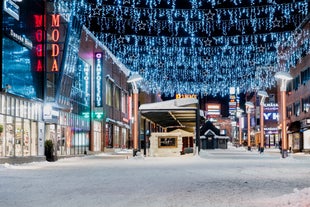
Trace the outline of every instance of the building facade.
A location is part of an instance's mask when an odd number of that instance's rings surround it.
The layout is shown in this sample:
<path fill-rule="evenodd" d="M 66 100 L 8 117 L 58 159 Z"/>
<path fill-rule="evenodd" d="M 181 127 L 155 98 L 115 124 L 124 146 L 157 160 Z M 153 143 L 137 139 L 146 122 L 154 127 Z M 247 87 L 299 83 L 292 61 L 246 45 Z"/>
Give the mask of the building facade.
<path fill-rule="evenodd" d="M 291 38 L 282 44 L 287 47 L 283 47 L 281 53 L 283 58 L 281 60 L 284 67 L 288 68 L 293 78 L 292 80 L 288 82 L 287 86 L 286 101 L 287 99 L 286 107 L 286 111 L 288 139 L 288 149 L 291 149 L 293 152 L 310 151 L 310 54 L 309 50 L 310 40 L 310 24 L 309 19 L 302 25 L 301 25 Z"/>
<path fill-rule="evenodd" d="M 44 157 L 44 141 L 52 140 L 56 156 L 69 156 L 94 152 L 101 152 L 111 148 L 132 148 L 132 141 L 130 137 L 131 103 L 130 91 L 127 83 L 128 71 L 96 38 L 72 16 L 65 9 L 55 10 L 53 1 L 26 0 L 19 2 L 4 0 L 2 7 L 2 57 L 0 85 L 2 89 L 0 95 L 0 158 Z"/>

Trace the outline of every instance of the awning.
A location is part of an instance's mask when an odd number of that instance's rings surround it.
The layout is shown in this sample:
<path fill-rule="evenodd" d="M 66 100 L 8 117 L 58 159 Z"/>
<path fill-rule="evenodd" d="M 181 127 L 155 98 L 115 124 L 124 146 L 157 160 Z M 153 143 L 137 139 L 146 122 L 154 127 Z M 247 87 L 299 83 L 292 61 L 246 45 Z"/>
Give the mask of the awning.
<path fill-rule="evenodd" d="M 144 104 L 139 107 L 139 110 L 142 116 L 148 119 L 164 128 L 192 128 L 192 131 L 196 126 L 196 114 L 199 109 L 199 119 L 204 121 L 204 114 L 198 107 L 198 100 L 194 98 L 182 98 L 180 99 L 176 99 L 148 104 Z"/>

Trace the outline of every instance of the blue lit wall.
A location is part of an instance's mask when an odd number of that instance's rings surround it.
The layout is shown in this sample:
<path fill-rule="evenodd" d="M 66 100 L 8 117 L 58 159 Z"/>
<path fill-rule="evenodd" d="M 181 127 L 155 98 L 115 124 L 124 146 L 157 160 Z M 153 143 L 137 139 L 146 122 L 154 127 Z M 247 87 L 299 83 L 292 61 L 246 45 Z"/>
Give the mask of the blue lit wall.
<path fill-rule="evenodd" d="M 43 95 L 38 92 L 37 88 L 40 88 L 37 74 L 33 73 L 31 65 L 31 51 L 27 48 L 20 45 L 14 41 L 7 38 L 3 38 L 2 41 L 3 48 L 2 53 L 3 58 L 2 63 L 2 88 L 5 88 L 7 84 L 11 87 L 8 92 L 18 95 L 30 98 L 39 98 Z"/>
<path fill-rule="evenodd" d="M 10 86 L 8 92 L 20 96 L 28 98 L 36 98 L 43 99 L 43 78 L 44 74 L 42 73 L 35 72 L 34 67 L 35 56 L 33 46 L 35 39 L 35 32 L 33 14 L 40 14 L 44 13 L 44 2 L 40 0 L 25 0 L 21 2 L 15 2 L 19 9 L 18 16 L 19 20 L 13 17 L 13 15 L 3 10 L 2 14 L 2 72 L 1 87 L 5 89 L 8 84 Z"/>

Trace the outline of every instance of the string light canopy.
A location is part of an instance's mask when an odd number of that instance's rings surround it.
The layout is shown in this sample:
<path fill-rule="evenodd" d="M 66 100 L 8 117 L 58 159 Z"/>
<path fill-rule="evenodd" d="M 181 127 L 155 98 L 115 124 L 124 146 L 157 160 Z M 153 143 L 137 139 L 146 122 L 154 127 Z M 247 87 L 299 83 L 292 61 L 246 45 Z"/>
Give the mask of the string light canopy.
<path fill-rule="evenodd" d="M 225 95 L 229 93 L 229 87 L 239 87 L 240 91 L 255 91 L 272 87 L 275 83 L 274 74 L 280 70 L 287 71 L 290 67 L 294 67 L 303 56 L 310 53 L 310 46 L 309 27 L 302 30 L 300 26 L 309 18 L 309 0 L 144 0 L 55 0 L 56 10 L 67 8 L 96 36 L 98 40 L 109 48 L 112 52 L 128 69 L 141 75 L 143 79 L 140 84 L 141 89 L 145 91 L 155 93 L 159 92 L 170 95 L 175 93 L 194 94 Z M 298 39 L 298 49 L 287 49 L 291 43 L 297 46 L 296 39 Z"/>

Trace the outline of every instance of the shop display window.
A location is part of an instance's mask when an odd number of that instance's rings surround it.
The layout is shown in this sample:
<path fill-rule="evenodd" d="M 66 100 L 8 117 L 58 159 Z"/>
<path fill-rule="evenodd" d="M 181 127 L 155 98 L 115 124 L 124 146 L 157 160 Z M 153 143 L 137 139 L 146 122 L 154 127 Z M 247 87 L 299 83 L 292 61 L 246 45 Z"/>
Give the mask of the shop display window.
<path fill-rule="evenodd" d="M 4 130 L 5 136 L 5 152 L 6 156 L 13 156 L 14 154 L 14 133 L 15 135 L 14 130 L 13 117 L 9 116 L 6 117 L 5 132 Z"/>
<path fill-rule="evenodd" d="M 161 148 L 166 148 L 164 147 L 171 148 L 176 148 L 177 146 L 177 137 L 158 137 L 158 147 Z"/>
<path fill-rule="evenodd" d="M 4 156 L 5 142 L 4 132 L 5 134 L 4 129 L 5 129 L 4 126 L 5 126 L 4 121 L 4 116 L 2 115 L 0 115 L 0 157 L 3 156 Z"/>

